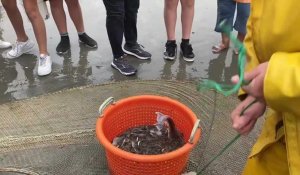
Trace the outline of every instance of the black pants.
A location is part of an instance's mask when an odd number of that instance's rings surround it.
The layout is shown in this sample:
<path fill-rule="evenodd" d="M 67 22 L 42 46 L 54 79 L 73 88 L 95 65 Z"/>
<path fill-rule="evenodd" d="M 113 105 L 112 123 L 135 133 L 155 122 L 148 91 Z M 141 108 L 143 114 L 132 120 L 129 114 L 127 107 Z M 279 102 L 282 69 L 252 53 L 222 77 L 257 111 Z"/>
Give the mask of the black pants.
<path fill-rule="evenodd" d="M 135 45 L 137 42 L 137 15 L 140 1 L 138 0 L 103 0 L 107 12 L 106 25 L 107 31 L 109 39 L 111 45 L 114 58 L 118 58 L 124 54 L 122 48 L 123 34 L 125 37 L 126 44 L 131 45 Z"/>

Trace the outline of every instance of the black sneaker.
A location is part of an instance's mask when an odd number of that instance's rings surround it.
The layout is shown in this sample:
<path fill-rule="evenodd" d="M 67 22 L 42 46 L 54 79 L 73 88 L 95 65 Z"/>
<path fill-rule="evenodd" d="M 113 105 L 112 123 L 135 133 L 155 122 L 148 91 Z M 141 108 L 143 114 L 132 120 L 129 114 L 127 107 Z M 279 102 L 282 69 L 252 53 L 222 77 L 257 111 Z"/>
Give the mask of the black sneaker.
<path fill-rule="evenodd" d="M 176 56 L 177 50 L 177 46 L 176 42 L 167 42 L 165 45 L 164 59 L 169 60 L 174 60 Z"/>
<path fill-rule="evenodd" d="M 116 69 L 122 74 L 127 76 L 132 75 L 134 75 L 137 71 L 133 66 L 129 65 L 125 59 L 124 60 L 124 56 L 121 56 L 123 57 L 113 59 L 113 62 L 111 64 L 112 67 Z"/>
<path fill-rule="evenodd" d="M 79 36 L 79 42 L 83 43 L 84 44 L 89 47 L 93 48 L 97 48 L 98 46 L 96 41 L 90 37 L 85 33 L 84 33 L 80 35 Z"/>
<path fill-rule="evenodd" d="M 195 55 L 194 55 L 192 46 L 191 44 L 187 44 L 181 43 L 181 53 L 183 57 L 184 60 L 188 62 L 193 62 L 194 60 Z"/>
<path fill-rule="evenodd" d="M 57 45 L 56 50 L 57 54 L 63 54 L 67 53 L 70 49 L 70 43 L 69 36 L 61 36 L 61 40 L 59 44 Z"/>
<path fill-rule="evenodd" d="M 152 55 L 148 52 L 143 49 L 144 47 L 142 45 L 138 44 L 135 45 L 130 47 L 126 44 L 125 44 L 123 49 L 125 53 L 130 54 L 128 55 L 132 55 L 140 59 L 147 60 L 145 59 L 150 59 Z"/>

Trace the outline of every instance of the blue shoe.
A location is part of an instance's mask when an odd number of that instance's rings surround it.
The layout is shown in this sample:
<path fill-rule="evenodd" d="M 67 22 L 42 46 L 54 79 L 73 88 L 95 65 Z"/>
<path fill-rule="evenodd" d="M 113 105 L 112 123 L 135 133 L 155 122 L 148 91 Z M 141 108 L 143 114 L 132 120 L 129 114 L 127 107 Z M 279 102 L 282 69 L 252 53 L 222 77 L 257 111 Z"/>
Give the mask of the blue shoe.
<path fill-rule="evenodd" d="M 150 59 L 152 55 L 149 52 L 145 51 L 143 46 L 139 44 L 135 44 L 134 46 L 130 46 L 126 44 L 125 44 L 123 49 L 125 53 L 127 53 L 128 54 L 136 57 L 143 60 Z"/>
<path fill-rule="evenodd" d="M 116 69 L 122 74 L 128 76 L 136 74 L 137 71 L 136 68 L 135 68 L 129 64 L 127 62 L 124 58 L 124 56 L 119 57 L 121 58 L 115 58 L 111 64 L 112 67 Z"/>

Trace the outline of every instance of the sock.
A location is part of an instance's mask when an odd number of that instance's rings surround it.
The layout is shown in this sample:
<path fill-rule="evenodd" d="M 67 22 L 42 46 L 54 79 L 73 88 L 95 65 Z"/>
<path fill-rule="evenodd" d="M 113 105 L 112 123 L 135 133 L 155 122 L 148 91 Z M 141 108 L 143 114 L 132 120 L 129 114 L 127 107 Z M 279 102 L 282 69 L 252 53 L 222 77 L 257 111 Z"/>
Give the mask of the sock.
<path fill-rule="evenodd" d="M 189 44 L 189 39 L 182 39 L 182 44 Z"/>
<path fill-rule="evenodd" d="M 78 34 L 79 36 L 84 34 L 86 32 L 78 32 Z"/>
<path fill-rule="evenodd" d="M 61 35 L 61 42 L 69 42 L 69 38 L 68 34 L 64 35 Z"/>
<path fill-rule="evenodd" d="M 167 40 L 167 44 L 172 44 L 170 43 L 175 44 L 176 44 L 176 40 Z"/>
<path fill-rule="evenodd" d="M 68 36 L 68 32 L 63 33 L 59 34 L 62 36 L 60 37 L 67 36 Z"/>
<path fill-rule="evenodd" d="M 48 54 L 41 53 L 40 56 L 40 58 L 45 58 L 50 55 Z"/>
<path fill-rule="evenodd" d="M 78 32 L 78 36 L 80 40 L 85 40 L 85 34 L 84 36 L 85 32 Z"/>

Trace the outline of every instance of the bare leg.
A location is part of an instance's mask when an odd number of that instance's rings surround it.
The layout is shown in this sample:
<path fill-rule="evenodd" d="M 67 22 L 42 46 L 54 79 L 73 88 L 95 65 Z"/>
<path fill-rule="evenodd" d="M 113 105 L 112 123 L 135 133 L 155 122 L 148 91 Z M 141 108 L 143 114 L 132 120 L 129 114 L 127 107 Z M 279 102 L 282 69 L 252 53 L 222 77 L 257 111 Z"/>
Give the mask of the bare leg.
<path fill-rule="evenodd" d="M 63 6 L 63 0 L 50 0 L 51 11 L 55 22 L 60 34 L 63 34 L 68 32 L 67 27 L 66 15 Z"/>
<path fill-rule="evenodd" d="M 175 40 L 175 32 L 177 16 L 177 8 L 179 0 L 165 0 L 164 15 L 165 24 L 167 33 L 167 39 L 170 40 Z"/>
<path fill-rule="evenodd" d="M 39 11 L 37 4 L 37 0 L 24 0 L 24 4 L 25 10 L 32 24 L 36 38 L 36 39 L 38 43 L 40 54 L 44 54 L 48 55 L 47 46 L 47 40 L 45 24 L 43 19 Z"/>
<path fill-rule="evenodd" d="M 85 32 L 84 26 L 82 13 L 80 4 L 79 4 L 78 0 L 65 0 L 66 4 L 67 4 L 70 16 L 77 30 L 77 32 L 81 33 Z"/>
<path fill-rule="evenodd" d="M 25 29 L 24 29 L 22 17 L 16 3 L 16 0 L 1 0 L 2 4 L 5 9 L 8 16 L 11 22 L 17 36 L 17 41 L 21 42 L 25 42 L 29 39 L 28 38 L 25 32 Z"/>
<path fill-rule="evenodd" d="M 51 11 L 53 15 L 54 20 L 61 36 L 61 40 L 59 43 L 56 48 L 56 52 L 59 54 L 63 54 L 67 53 L 70 49 L 70 40 L 69 40 L 67 24 L 66 16 L 63 5 L 63 0 L 50 0 Z"/>
<path fill-rule="evenodd" d="M 245 34 L 238 32 L 237 37 L 238 40 L 242 43 L 243 43 L 245 36 Z M 234 48 L 234 52 L 235 54 L 239 54 L 239 52 L 238 48 Z"/>
<path fill-rule="evenodd" d="M 240 42 L 243 42 L 245 37 L 245 34 L 243 34 L 239 32 L 238 31 L 237 37 Z"/>
<path fill-rule="evenodd" d="M 182 10 L 181 20 L 182 22 L 182 39 L 190 39 L 190 38 L 192 27 L 194 15 L 194 8 L 195 0 L 181 0 Z"/>
<path fill-rule="evenodd" d="M 219 53 L 224 50 L 229 48 L 230 41 L 228 36 L 224 33 L 221 33 L 222 40 L 221 43 L 212 47 L 212 52 L 215 53 Z"/>
<path fill-rule="evenodd" d="M 227 47 L 228 49 L 230 41 L 228 36 L 224 33 L 221 34 L 222 38 L 222 43 L 226 49 Z"/>

